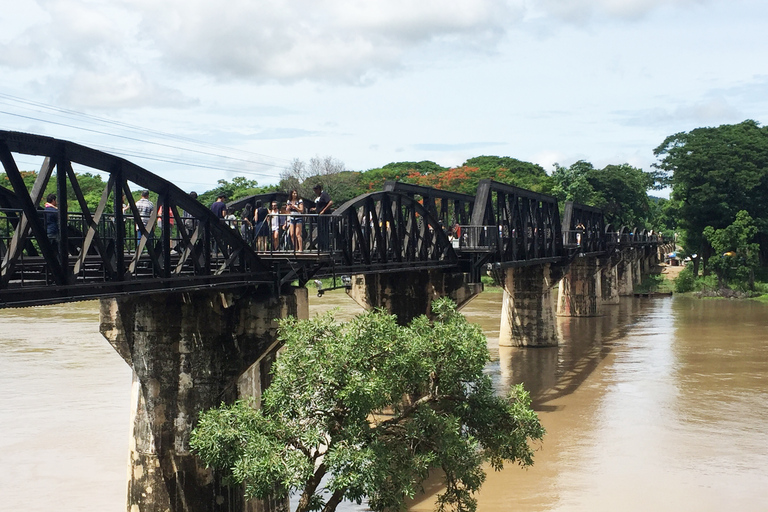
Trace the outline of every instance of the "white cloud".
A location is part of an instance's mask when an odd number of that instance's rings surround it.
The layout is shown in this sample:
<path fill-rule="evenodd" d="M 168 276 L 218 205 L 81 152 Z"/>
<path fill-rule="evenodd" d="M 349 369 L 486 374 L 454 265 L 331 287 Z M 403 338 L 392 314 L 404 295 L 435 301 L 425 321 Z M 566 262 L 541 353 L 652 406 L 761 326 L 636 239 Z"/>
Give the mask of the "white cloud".
<path fill-rule="evenodd" d="M 276 0 L 268 2 L 253 2 L 249 0 L 231 0 L 224 7 L 205 0 L 172 0 L 161 2 L 150 0 L 127 0 L 126 5 L 137 7 L 143 14 L 139 36 L 153 42 L 165 61 L 175 67 L 220 77 L 236 77 L 257 80 L 295 81 L 303 79 L 346 82 L 358 82 L 372 71 L 393 69 L 402 65 L 403 56 L 415 47 L 441 39 L 458 39 L 464 42 L 499 38 L 519 15 L 519 11 L 506 2 L 479 0 L 473 2 L 424 0 L 417 3 L 403 0 L 383 2 L 324 0 Z"/>
<path fill-rule="evenodd" d="M 547 16 L 580 25 L 591 21 L 596 18 L 612 18 L 630 21 L 640 19 L 657 9 L 665 7 L 683 7 L 695 4 L 703 4 L 710 0 L 542 0 L 537 2 L 534 10 L 541 16 Z"/>
<path fill-rule="evenodd" d="M 63 102 L 76 108 L 117 109 L 128 107 L 147 107 L 180 108 L 196 104 L 196 101 L 185 96 L 179 91 L 171 88 L 163 87 L 149 81 L 140 72 L 114 73 L 92 72 L 84 71 L 70 75 L 64 88 Z"/>

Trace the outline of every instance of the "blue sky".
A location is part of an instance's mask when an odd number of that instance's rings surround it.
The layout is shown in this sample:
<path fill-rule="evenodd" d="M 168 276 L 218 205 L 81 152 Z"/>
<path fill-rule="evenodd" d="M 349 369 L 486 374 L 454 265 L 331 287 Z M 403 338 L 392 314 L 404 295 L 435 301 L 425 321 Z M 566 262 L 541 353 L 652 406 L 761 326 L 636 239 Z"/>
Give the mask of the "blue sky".
<path fill-rule="evenodd" d="M 60 137 L 124 156 L 189 190 L 208 190 L 220 179 L 242 174 L 263 184 L 274 183 L 292 160 L 331 155 L 353 170 L 366 170 L 394 161 L 432 160 L 447 166 L 461 165 L 466 158 L 485 154 L 509 156 L 540 164 L 550 172 L 555 161 L 566 166 L 582 158 L 600 166 L 626 162 L 648 170 L 655 160 L 652 151 L 666 136 L 698 127 L 768 119 L 768 2 L 753 0 L 410 0 L 230 0 L 223 2 L 192 0 L 16 0 L 5 8 L 0 23 L 0 128 Z"/>

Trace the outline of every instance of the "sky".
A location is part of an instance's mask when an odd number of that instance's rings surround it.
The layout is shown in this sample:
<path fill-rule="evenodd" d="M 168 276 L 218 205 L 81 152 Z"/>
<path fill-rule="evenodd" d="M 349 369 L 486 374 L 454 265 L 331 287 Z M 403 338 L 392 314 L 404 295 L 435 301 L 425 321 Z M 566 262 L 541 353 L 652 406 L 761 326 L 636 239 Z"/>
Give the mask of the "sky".
<path fill-rule="evenodd" d="M 597 167 L 626 163 L 648 170 L 656 160 L 652 152 L 667 136 L 705 126 L 738 123 L 747 119 L 768 123 L 768 2 L 757 0 L 245 0 L 15 0 L 4 7 L 0 20 L 0 128 L 61 138 L 122 156 L 189 191 L 215 188 L 217 180 L 244 176 L 263 185 L 274 184 L 294 159 L 331 156 L 343 162 L 348 170 L 363 171 L 393 162 L 431 160 L 445 166 L 457 166 L 478 155 L 508 156 L 542 165 L 547 171 L 585 159 Z M 21 168 L 34 167 L 36 162 L 19 157 Z"/>

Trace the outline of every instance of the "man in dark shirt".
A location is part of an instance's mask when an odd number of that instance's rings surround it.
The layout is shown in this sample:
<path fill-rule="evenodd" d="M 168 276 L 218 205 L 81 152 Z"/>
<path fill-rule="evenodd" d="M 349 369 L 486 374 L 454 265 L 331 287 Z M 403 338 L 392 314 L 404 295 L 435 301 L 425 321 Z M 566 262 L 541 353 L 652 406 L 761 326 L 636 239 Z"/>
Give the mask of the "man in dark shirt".
<path fill-rule="evenodd" d="M 318 183 L 312 188 L 316 195 L 314 211 L 315 210 L 318 215 L 326 215 L 330 213 L 330 208 L 333 203 L 328 193 L 324 191 L 321 183 Z M 330 218 L 324 218 L 320 217 L 318 220 L 318 246 L 319 250 L 324 251 L 329 250 L 330 234 Z"/>
<path fill-rule="evenodd" d="M 216 216 L 220 219 L 225 218 L 223 213 L 226 209 L 226 202 L 227 198 L 225 194 L 220 194 L 217 198 L 216 202 L 211 205 L 211 209 Z"/>
<path fill-rule="evenodd" d="M 328 193 L 323 190 L 322 184 L 318 183 L 312 188 L 317 196 L 315 202 L 316 208 L 316 212 L 321 215 L 323 214 L 330 213 L 329 210 L 333 203 Z"/>
<path fill-rule="evenodd" d="M 44 207 L 45 213 L 45 222 L 47 235 L 55 251 L 58 247 L 59 235 L 59 214 L 57 206 L 57 195 L 52 193 L 46 197 L 46 202 Z"/>

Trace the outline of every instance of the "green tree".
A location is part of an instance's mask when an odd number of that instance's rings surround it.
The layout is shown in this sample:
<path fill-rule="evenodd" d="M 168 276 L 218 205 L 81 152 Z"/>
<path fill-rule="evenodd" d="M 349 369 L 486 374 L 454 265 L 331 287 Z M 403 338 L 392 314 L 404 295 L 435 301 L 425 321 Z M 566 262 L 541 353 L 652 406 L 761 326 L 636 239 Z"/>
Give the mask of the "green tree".
<path fill-rule="evenodd" d="M 472 179 L 474 183 L 472 194 L 475 193 L 478 180 L 486 178 L 534 191 L 549 194 L 553 191 L 554 181 L 546 172 L 544 168 L 536 164 L 519 160 L 511 157 L 487 156 L 480 156 L 471 158 L 464 162 L 463 167 L 478 168 Z"/>
<path fill-rule="evenodd" d="M 666 178 L 672 186 L 672 199 L 678 202 L 679 226 L 686 231 L 687 251 L 702 254 L 706 260 L 712 249 L 703 234 L 704 228 L 709 225 L 718 230 L 733 223 L 739 210 L 745 209 L 754 220 L 764 262 L 768 253 L 768 129 L 751 120 L 738 124 L 694 129 L 690 132 L 682 132 L 669 136 L 653 152 L 660 159 L 655 166 L 666 174 Z"/>
<path fill-rule="evenodd" d="M 552 176 L 555 182 L 553 190 L 554 195 L 562 202 L 567 201 L 572 201 L 583 204 L 593 206 L 597 200 L 594 188 L 588 179 L 588 174 L 595 170 L 592 164 L 583 160 L 579 160 L 570 166 L 566 167 L 555 162 L 555 169 Z"/>
<path fill-rule="evenodd" d="M 416 175 L 423 176 L 439 174 L 449 169 L 432 161 L 410 162 L 404 162 L 391 162 L 380 168 L 371 169 L 361 173 L 360 178 L 361 186 L 368 192 L 382 189 L 386 181 L 409 181 L 406 177 Z"/>
<path fill-rule="evenodd" d="M 717 275 L 720 287 L 727 287 L 732 280 L 738 280 L 746 283 L 750 289 L 754 289 L 754 272 L 759 264 L 758 254 L 759 248 L 758 244 L 751 242 L 757 233 L 757 229 L 750 215 L 744 210 L 737 212 L 735 222 L 724 228 L 716 229 L 711 226 L 705 228 L 703 234 L 714 250 L 714 256 L 710 261 L 710 265 Z"/>
<path fill-rule="evenodd" d="M 623 226 L 658 229 L 652 225 L 651 208 L 647 191 L 656 188 L 657 178 L 656 173 L 650 173 L 626 164 L 616 165 L 608 165 L 601 169 L 595 169 L 591 163 L 581 160 L 568 167 L 563 167 L 557 164 L 552 177 L 555 181 L 554 194 L 561 201 L 572 201 L 601 208 L 605 211 L 609 222 L 618 226 Z"/>
<path fill-rule="evenodd" d="M 278 188 L 286 192 L 296 189 L 301 197 L 314 198 L 313 188 L 317 182 L 322 183 L 323 188 L 331 197 L 336 208 L 348 200 L 366 192 L 360 184 L 360 173 L 347 170 L 344 163 L 340 160 L 330 156 L 323 157 L 315 156 L 306 163 L 299 159 L 294 159 L 289 166 L 281 174 L 281 178 Z"/>
<path fill-rule="evenodd" d="M 443 471 L 446 490 L 439 498 L 439 509 L 475 510 L 474 494 L 485 479 L 482 463 L 487 461 L 495 469 L 501 469 L 506 460 L 526 466 L 532 464 L 533 452 L 529 442 L 542 439 L 544 431 L 522 387 L 514 387 L 506 398 L 495 396 L 490 379 L 482 371 L 489 358 L 486 341 L 479 327 L 467 322 L 449 299 L 434 301 L 435 321 L 417 317 L 408 327 L 398 326 L 395 318 L 380 311 L 366 313 L 345 324 L 337 324 L 330 315 L 303 321 L 288 319 L 281 322 L 280 339 L 285 346 L 274 367 L 272 384 L 265 392 L 260 410 L 243 401 L 203 413 L 192 435 L 192 447 L 208 465 L 228 471 L 235 484 L 243 484 L 248 497 L 265 497 L 277 492 L 299 492 L 297 511 L 319 510 L 332 511 L 344 499 L 360 502 L 365 498 L 372 510 L 404 510 L 404 499 L 416 495 L 432 469 Z"/>
<path fill-rule="evenodd" d="M 277 187 L 271 186 L 260 187 L 256 180 L 251 180 L 242 176 L 236 176 L 230 181 L 223 179 L 217 180 L 217 187 L 198 195 L 198 201 L 205 205 L 209 205 L 216 201 L 217 197 L 221 194 L 225 194 L 230 201 L 258 194 L 274 191 Z"/>
<path fill-rule="evenodd" d="M 101 175 L 86 172 L 84 173 L 76 173 L 77 182 L 91 212 L 95 210 L 101 199 L 102 194 L 106 184 Z M 75 194 L 68 179 L 67 192 L 67 198 L 70 211 L 80 211 L 80 207 Z M 38 171 L 21 171 L 20 173 L 28 191 L 31 191 L 35 181 L 38 175 Z M 48 181 L 43 196 L 43 200 L 47 194 L 58 192 L 55 172 Z M 0 185 L 10 190 L 12 190 L 8 176 L 4 173 L 0 173 Z M 106 212 L 111 214 L 112 210 L 111 202 L 106 205 Z"/>

